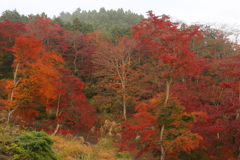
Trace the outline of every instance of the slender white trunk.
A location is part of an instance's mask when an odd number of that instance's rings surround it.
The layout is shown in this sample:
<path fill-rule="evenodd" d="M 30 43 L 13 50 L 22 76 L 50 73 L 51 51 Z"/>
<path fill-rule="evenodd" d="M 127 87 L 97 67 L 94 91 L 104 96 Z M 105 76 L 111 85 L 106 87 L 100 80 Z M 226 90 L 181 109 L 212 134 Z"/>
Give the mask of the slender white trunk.
<path fill-rule="evenodd" d="M 16 107 L 8 112 L 7 123 L 8 125 L 10 122 L 10 121 L 12 114 L 19 106 L 18 104 Z"/>
<path fill-rule="evenodd" d="M 161 151 L 161 160 L 164 160 L 165 158 L 165 151 L 164 147 L 162 143 L 163 143 L 163 138 L 165 125 L 163 121 L 162 127 L 161 125 L 160 136 L 160 143 L 161 147 L 160 145 Z M 166 92 L 164 104 L 164 107 L 167 107 L 167 104 L 169 99 L 170 93 L 170 89 L 172 81 L 172 79 L 171 77 L 168 81 L 167 79 L 166 88 Z"/>
<path fill-rule="evenodd" d="M 52 136 L 55 136 L 59 129 L 60 125 L 57 121 L 57 123 L 56 127 L 53 133 L 52 132 Z"/>
<path fill-rule="evenodd" d="M 126 111 L 126 98 L 124 93 L 123 98 L 123 115 L 125 120 L 127 120 Z"/>
<path fill-rule="evenodd" d="M 163 124 L 161 128 L 160 135 L 161 151 L 161 160 L 164 160 L 165 158 L 165 152 L 164 148 L 162 144 L 163 138 L 164 129 L 165 125 Z"/>
<path fill-rule="evenodd" d="M 12 103 L 14 96 L 15 88 L 17 87 L 19 82 L 20 82 L 21 78 L 20 77 L 17 81 L 17 76 L 18 70 L 20 63 L 19 61 L 16 66 L 16 68 L 14 74 L 13 88 L 10 96 L 10 100 Z M 13 112 L 19 107 L 19 104 L 17 105 L 13 108 L 10 108 L 12 107 L 11 105 L 9 109 L 8 111 L 7 124 L 11 123 L 10 122 L 11 117 Z"/>
<path fill-rule="evenodd" d="M 123 115 L 125 120 L 127 120 L 126 111 L 126 92 L 125 83 L 122 84 L 123 94 Z"/>
<path fill-rule="evenodd" d="M 220 138 L 220 134 L 221 133 L 217 132 L 217 138 Z M 218 120 L 216 122 L 218 125 Z"/>
<path fill-rule="evenodd" d="M 172 78 L 171 77 L 168 81 L 167 79 L 166 90 L 166 95 L 164 103 L 164 107 L 166 107 L 169 99 L 170 93 L 170 87 L 172 82 Z"/>
<path fill-rule="evenodd" d="M 55 136 L 58 131 L 60 126 L 60 121 L 59 123 L 58 115 L 59 117 L 62 112 L 59 113 L 60 105 L 60 101 L 61 95 L 58 95 L 58 101 L 56 114 L 57 124 L 55 129 L 53 133 L 52 132 L 52 136 Z"/>

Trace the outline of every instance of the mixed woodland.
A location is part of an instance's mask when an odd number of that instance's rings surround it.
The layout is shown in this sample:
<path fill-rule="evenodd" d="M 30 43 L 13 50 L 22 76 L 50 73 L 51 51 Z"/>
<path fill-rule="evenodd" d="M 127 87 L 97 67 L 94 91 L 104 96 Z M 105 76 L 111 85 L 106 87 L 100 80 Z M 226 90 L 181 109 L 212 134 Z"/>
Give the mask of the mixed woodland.
<path fill-rule="evenodd" d="M 86 154 L 93 153 L 100 154 L 99 147 L 100 146 L 110 147 L 98 137 L 108 137 L 117 148 L 116 157 L 124 159 L 139 159 L 147 153 L 152 159 L 169 160 L 186 159 L 199 160 L 231 160 L 240 159 L 240 48 L 238 40 L 240 30 L 236 27 L 231 27 L 221 24 L 189 24 L 173 21 L 169 15 L 155 15 L 153 11 L 148 11 L 148 18 L 123 9 L 113 10 L 106 10 L 102 8 L 98 11 L 86 11 L 79 8 L 72 13 L 64 12 L 50 19 L 45 12 L 38 15 L 22 15 L 15 10 L 3 12 L 0 18 L 0 119 L 2 126 L 0 140 L 0 154 L 13 155 L 13 159 L 26 159 L 28 153 L 18 148 L 20 146 L 24 148 L 23 141 L 33 136 L 42 138 L 44 147 L 39 146 L 40 150 L 45 147 L 49 159 L 61 159 L 65 153 L 55 154 L 51 149 L 52 139 L 62 141 L 56 135 L 71 135 L 73 144 L 79 135 L 88 135 L 98 146 L 94 149 L 85 148 Z M 82 154 L 75 154 L 75 159 L 84 159 Z M 13 132 L 9 135 L 16 135 L 13 139 L 9 136 L 6 132 Z M 10 128 L 17 126 L 20 130 L 15 131 Z M 31 133 L 25 133 L 24 129 L 31 130 Z M 92 145 L 83 140 L 83 144 Z M 72 154 L 75 148 L 67 146 L 72 149 Z M 58 152 L 64 148 L 58 148 Z M 71 138 L 67 139 L 68 144 Z"/>

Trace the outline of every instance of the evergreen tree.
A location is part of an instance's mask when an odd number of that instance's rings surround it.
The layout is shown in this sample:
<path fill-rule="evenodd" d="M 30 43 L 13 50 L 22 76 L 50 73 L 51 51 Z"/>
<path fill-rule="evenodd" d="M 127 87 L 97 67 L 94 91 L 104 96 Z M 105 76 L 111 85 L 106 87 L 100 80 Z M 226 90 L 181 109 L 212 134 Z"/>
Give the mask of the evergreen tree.
<path fill-rule="evenodd" d="M 27 23 L 28 21 L 28 17 L 23 15 L 20 15 L 17 11 L 16 9 L 12 11 L 8 10 L 4 11 L 1 16 L 0 19 L 0 21 L 3 21 L 4 19 L 8 19 L 13 22 L 15 23 L 18 22 Z"/>
<path fill-rule="evenodd" d="M 75 31 L 77 30 L 83 33 L 87 33 L 92 32 L 94 31 L 93 26 L 89 23 L 84 22 L 79 20 L 78 18 L 74 18 L 74 19 L 70 28 L 71 31 Z"/>
<path fill-rule="evenodd" d="M 144 18 L 143 15 L 139 15 L 134 13 L 129 10 L 124 12 L 125 11 L 121 8 L 117 10 L 107 10 L 103 7 L 98 11 L 94 10 L 90 11 L 80 10 L 82 9 L 78 8 L 71 14 L 68 12 L 61 12 L 58 18 L 61 18 L 64 23 L 68 23 L 70 22 L 74 23 L 78 23 L 82 25 L 80 30 L 75 28 L 75 29 L 85 33 L 91 32 L 95 30 L 99 30 L 105 34 L 112 36 L 112 30 L 121 30 L 120 32 L 125 32 L 115 36 L 123 35 L 125 34 L 129 35 L 129 29 L 126 28 L 137 24 L 138 23 Z M 73 30 L 73 26 L 69 28 L 65 25 L 65 29 Z M 80 22 L 76 22 L 75 18 L 78 18 Z M 120 26 L 118 27 L 116 29 L 116 26 Z"/>

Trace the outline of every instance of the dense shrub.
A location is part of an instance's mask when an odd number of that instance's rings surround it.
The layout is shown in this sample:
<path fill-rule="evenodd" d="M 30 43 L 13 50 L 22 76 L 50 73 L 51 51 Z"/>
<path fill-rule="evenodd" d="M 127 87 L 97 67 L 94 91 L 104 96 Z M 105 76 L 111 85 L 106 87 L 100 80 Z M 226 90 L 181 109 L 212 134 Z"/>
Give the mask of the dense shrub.
<path fill-rule="evenodd" d="M 7 155 L 12 156 L 11 160 L 59 160 L 61 159 L 57 154 L 52 151 L 51 147 L 53 144 L 53 140 L 49 138 L 47 134 L 44 132 L 38 132 L 34 131 L 28 132 L 22 132 L 18 131 L 18 132 L 14 131 L 15 134 L 11 135 L 11 131 L 6 128 L 5 137 L 7 134 L 10 135 L 6 137 L 6 140 L 2 141 L 1 142 L 1 146 L 0 148 L 1 152 Z"/>

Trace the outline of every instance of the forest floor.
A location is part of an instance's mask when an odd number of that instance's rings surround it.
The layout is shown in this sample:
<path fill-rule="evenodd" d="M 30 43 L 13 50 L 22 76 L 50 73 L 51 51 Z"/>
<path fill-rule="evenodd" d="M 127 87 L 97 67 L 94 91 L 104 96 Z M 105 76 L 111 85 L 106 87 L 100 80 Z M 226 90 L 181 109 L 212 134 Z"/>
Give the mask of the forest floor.
<path fill-rule="evenodd" d="M 94 145 L 96 145 L 98 141 L 99 137 L 99 136 L 91 134 L 85 133 L 81 134 L 82 138 L 83 136 L 85 140 Z M 153 157 L 151 152 L 147 151 L 149 152 L 145 151 L 147 152 L 143 152 L 143 154 L 136 160 L 155 160 L 156 158 L 157 157 Z M 133 158 L 134 160 L 137 154 L 138 154 L 139 150 L 135 149 L 131 151 L 128 151 Z M 121 142 L 113 142 L 113 146 L 114 148 L 118 148 L 118 150 L 121 146 Z"/>

